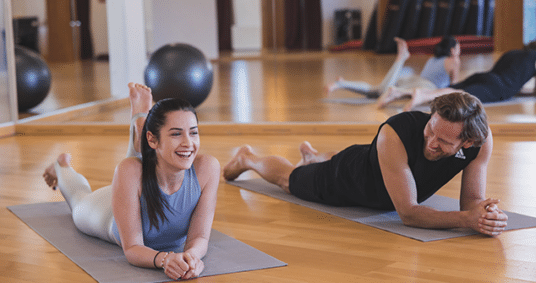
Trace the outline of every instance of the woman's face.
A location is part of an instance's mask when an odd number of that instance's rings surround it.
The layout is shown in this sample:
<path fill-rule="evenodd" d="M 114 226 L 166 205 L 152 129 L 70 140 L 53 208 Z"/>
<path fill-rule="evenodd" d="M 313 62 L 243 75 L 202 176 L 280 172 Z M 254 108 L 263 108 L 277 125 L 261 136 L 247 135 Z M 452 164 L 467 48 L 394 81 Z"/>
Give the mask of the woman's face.
<path fill-rule="evenodd" d="M 197 155 L 199 148 L 200 142 L 198 130 L 198 126 L 195 114 L 189 111 L 171 111 L 166 116 L 166 122 L 160 130 L 160 140 L 156 140 L 156 138 L 148 133 L 148 138 L 150 146 L 155 149 L 158 160 L 158 166 L 164 166 L 181 170 L 189 169 Z"/>

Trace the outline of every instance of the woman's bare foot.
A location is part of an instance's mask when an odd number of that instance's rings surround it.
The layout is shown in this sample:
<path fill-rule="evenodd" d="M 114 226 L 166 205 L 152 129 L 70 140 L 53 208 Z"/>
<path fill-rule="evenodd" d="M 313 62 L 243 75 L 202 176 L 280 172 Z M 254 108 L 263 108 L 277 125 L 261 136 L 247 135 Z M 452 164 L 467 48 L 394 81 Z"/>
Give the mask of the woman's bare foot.
<path fill-rule="evenodd" d="M 129 96 L 131 107 L 131 118 L 135 116 L 136 114 L 141 113 L 148 113 L 152 106 L 153 99 L 150 88 L 142 84 L 134 83 L 132 82 L 128 84 L 129 92 Z"/>
<path fill-rule="evenodd" d="M 382 94 L 381 94 L 379 100 L 378 98 L 377 107 L 379 108 L 383 108 L 387 106 L 390 103 L 407 95 L 408 95 L 408 93 L 401 91 L 395 87 L 390 87 Z"/>
<path fill-rule="evenodd" d="M 150 88 L 142 84 L 134 83 L 132 82 L 128 84 L 129 92 L 129 96 L 131 107 L 131 120 L 136 115 L 140 113 L 148 113 L 151 108 L 153 103 L 153 99 Z M 137 152 L 141 152 L 140 138 L 141 134 L 145 121 L 145 117 L 138 117 L 134 124 L 134 131 L 135 129 L 134 138 L 134 150 Z"/>
<path fill-rule="evenodd" d="M 253 155 L 252 149 L 249 145 L 245 145 L 239 149 L 239 150 L 227 165 L 224 166 L 223 171 L 223 177 L 227 180 L 231 181 L 235 179 L 242 173 L 248 170 L 247 166 L 246 166 L 245 162 L 246 157 Z"/>
<path fill-rule="evenodd" d="M 44 173 L 43 176 L 48 186 L 53 188 L 54 189 L 56 188 L 57 182 L 57 175 L 54 167 L 54 163 L 53 163 L 46 168 Z M 62 167 L 70 167 L 71 156 L 67 153 L 63 153 L 58 156 L 57 160 L 58 164 Z"/>
<path fill-rule="evenodd" d="M 404 39 L 396 37 L 394 39 L 397 45 L 397 59 L 395 60 L 401 60 L 405 61 L 410 57 L 410 53 L 408 49 L 407 43 Z"/>
<path fill-rule="evenodd" d="M 342 76 L 338 77 L 337 81 L 330 84 L 324 87 L 324 96 L 326 96 L 330 93 L 338 89 L 339 88 L 337 83 L 342 81 L 344 80 Z"/>

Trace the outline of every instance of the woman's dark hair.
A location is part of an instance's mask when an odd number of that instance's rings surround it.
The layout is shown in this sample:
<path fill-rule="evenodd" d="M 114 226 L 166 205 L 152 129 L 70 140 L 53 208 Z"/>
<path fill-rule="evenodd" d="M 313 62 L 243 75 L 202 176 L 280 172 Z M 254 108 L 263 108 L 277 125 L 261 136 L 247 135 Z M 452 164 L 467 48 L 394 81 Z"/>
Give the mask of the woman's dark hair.
<path fill-rule="evenodd" d="M 142 194 L 146 201 L 147 211 L 150 223 L 150 227 L 155 226 L 158 231 L 160 219 L 164 222 L 167 218 L 164 213 L 164 206 L 169 210 L 169 205 L 162 195 L 158 183 L 156 173 L 157 160 L 156 151 L 150 147 L 147 138 L 147 132 L 151 132 L 155 136 L 157 140 L 160 140 L 160 130 L 166 123 L 167 114 L 174 111 L 186 111 L 194 113 L 197 120 L 197 115 L 194 108 L 190 103 L 185 100 L 176 98 L 169 98 L 158 101 L 151 109 L 148 114 L 142 131 L 141 138 L 142 168 Z"/>
<path fill-rule="evenodd" d="M 448 57 L 452 55 L 451 53 L 451 49 L 457 45 L 455 44 L 458 44 L 457 40 L 452 36 L 444 36 L 440 42 L 434 47 L 434 56 L 438 58 L 446 56 Z"/>
<path fill-rule="evenodd" d="M 525 50 L 536 50 L 536 41 L 532 41 L 530 42 L 526 45 L 524 47 Z"/>
<path fill-rule="evenodd" d="M 487 116 L 481 102 L 477 97 L 465 92 L 455 92 L 437 97 L 431 102 L 431 114 L 438 113 L 440 117 L 452 123 L 463 122 L 462 132 L 458 138 L 464 141 L 472 141 L 475 147 L 480 147 L 486 140 L 488 136 L 488 129 Z"/>

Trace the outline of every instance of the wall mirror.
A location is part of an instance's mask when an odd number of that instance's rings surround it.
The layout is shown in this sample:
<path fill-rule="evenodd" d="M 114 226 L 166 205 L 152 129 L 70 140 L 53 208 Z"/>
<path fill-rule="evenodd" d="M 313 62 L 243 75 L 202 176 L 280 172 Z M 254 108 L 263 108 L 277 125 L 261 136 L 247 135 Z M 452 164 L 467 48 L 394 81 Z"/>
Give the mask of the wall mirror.
<path fill-rule="evenodd" d="M 385 74 L 393 61 L 394 55 L 369 56 L 373 53 L 328 52 L 328 47 L 347 41 L 364 38 L 377 1 L 351 0 L 294 1 L 276 0 L 200 0 L 192 4 L 185 1 L 167 1 L 145 0 L 143 4 L 146 42 L 148 55 L 170 38 L 183 36 L 189 39 L 203 38 L 200 45 L 214 65 L 214 82 L 210 96 L 197 108 L 204 122 L 232 122 L 247 123 L 270 122 L 378 122 L 400 110 L 393 108 L 381 113 L 358 104 L 343 105 L 332 100 L 356 98 L 352 93 L 340 92 L 325 98 L 323 87 L 342 76 L 348 79 L 369 81 L 377 84 L 382 78 L 378 74 Z M 110 73 L 108 57 L 107 3 L 115 0 L 12 0 L 14 29 L 20 38 L 27 32 L 33 36 L 39 53 L 45 58 L 52 72 L 52 88 L 46 99 L 36 107 L 18 115 L 19 119 L 47 116 L 69 108 L 114 99 L 110 92 Z M 501 122 L 534 122 L 534 102 L 518 104 L 490 110 L 492 117 Z M 474 55 L 464 61 L 465 73 L 490 68 L 497 55 Z M 351 33 L 338 34 L 336 13 L 341 10 L 358 11 L 360 17 L 352 16 Z M 407 65 L 417 70 L 423 66 L 426 56 L 416 56 Z M 117 121 L 121 115 L 104 115 L 99 121 Z M 28 31 L 22 29 L 25 21 L 30 21 Z M 210 29 L 210 34 L 196 31 Z M 310 115 L 312 109 L 319 115 Z M 377 3 L 388 3 L 384 0 Z"/>

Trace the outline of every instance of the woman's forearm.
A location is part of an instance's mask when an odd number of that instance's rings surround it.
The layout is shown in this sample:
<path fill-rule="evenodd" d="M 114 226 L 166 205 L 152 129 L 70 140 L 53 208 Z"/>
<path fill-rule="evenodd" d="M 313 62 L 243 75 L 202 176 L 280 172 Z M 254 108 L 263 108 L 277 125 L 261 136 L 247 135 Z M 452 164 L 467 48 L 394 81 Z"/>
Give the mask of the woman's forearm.
<path fill-rule="evenodd" d="M 188 240 L 184 248 L 184 252 L 187 252 L 191 254 L 200 259 L 204 257 L 208 249 L 208 245 L 209 239 L 207 238 L 202 237 L 198 237 L 191 240 Z"/>

